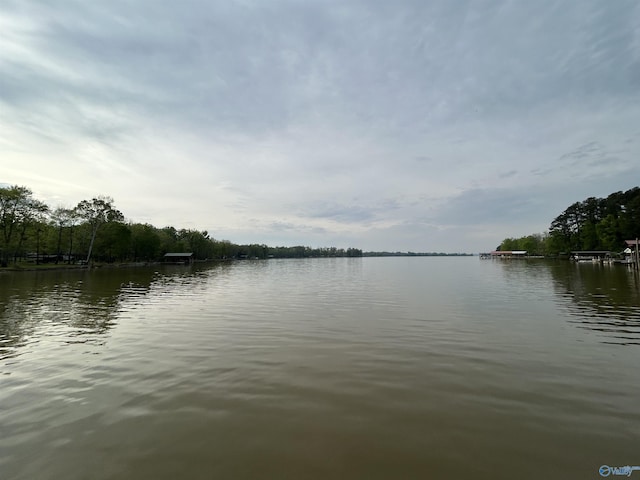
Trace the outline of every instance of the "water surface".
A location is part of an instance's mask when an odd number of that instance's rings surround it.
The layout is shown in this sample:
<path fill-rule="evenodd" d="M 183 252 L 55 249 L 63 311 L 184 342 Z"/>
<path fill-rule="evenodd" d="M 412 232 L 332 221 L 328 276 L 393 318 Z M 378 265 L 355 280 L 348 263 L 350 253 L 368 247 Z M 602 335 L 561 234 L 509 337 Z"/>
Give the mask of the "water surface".
<path fill-rule="evenodd" d="M 0 273 L 0 479 L 309 478 L 553 478 L 574 479 L 597 478 L 600 465 L 640 465 L 640 291 L 637 275 L 623 266 L 576 265 L 566 262 L 486 261 L 462 258 L 375 258 L 248 261 L 204 266 L 77 271 Z"/>

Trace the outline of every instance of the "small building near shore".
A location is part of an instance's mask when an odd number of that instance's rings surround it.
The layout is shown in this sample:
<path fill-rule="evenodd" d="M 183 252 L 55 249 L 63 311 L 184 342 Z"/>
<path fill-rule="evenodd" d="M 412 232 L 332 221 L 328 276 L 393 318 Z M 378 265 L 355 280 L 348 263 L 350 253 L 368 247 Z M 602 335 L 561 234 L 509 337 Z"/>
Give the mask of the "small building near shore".
<path fill-rule="evenodd" d="M 624 252 L 625 254 L 626 263 L 633 264 L 638 268 L 639 263 L 640 249 L 640 240 L 636 239 L 631 240 L 625 240 L 627 247 Z"/>
<path fill-rule="evenodd" d="M 500 251 L 491 251 L 491 258 L 503 258 L 507 259 L 518 258 L 525 258 L 527 254 L 527 251 L 518 251 L 520 250 L 512 251 L 504 251 L 498 250 Z"/>
<path fill-rule="evenodd" d="M 597 250 L 588 250 L 584 251 L 571 251 L 571 257 L 572 259 L 579 262 L 583 261 L 590 261 L 595 262 L 607 260 L 611 257 L 611 251 Z"/>
<path fill-rule="evenodd" d="M 164 263 L 185 264 L 189 264 L 194 262 L 194 254 L 191 252 L 171 252 L 164 255 Z"/>

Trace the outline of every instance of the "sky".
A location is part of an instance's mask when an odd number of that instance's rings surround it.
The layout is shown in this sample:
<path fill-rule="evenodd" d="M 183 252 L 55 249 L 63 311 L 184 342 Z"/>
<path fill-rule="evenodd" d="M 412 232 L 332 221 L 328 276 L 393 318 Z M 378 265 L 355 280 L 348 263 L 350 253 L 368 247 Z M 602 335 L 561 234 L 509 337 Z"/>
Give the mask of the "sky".
<path fill-rule="evenodd" d="M 52 207 L 70 207 L 85 199 L 107 194 L 129 221 L 209 231 L 211 237 L 241 243 L 351 247 L 373 250 L 432 252 L 478 252 L 492 250 L 505 238 L 545 232 L 553 219 L 572 203 L 640 185 L 640 3 L 635 0 L 524 1 L 378 0 L 185 0 L 178 2 L 111 0 L 1 0 L 0 5 L 0 184 L 28 186 L 36 197 Z"/>

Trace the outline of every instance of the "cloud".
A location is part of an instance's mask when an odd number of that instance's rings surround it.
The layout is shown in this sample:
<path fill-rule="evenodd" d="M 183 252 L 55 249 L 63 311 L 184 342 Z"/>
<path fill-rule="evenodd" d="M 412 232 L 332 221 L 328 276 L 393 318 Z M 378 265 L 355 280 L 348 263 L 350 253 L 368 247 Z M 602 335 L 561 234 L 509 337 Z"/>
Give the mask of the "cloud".
<path fill-rule="evenodd" d="M 376 245 L 383 249 L 444 250 L 453 245 L 446 232 L 456 232 L 459 248 L 473 250 L 479 240 L 494 244 L 520 230 L 542 228 L 571 202 L 633 187 L 639 147 L 640 6 L 632 2 L 483 2 L 359 1 L 298 2 L 290 0 L 220 3 L 197 0 L 175 3 L 110 1 L 106 2 L 7 0 L 0 9 L 0 152 L 4 182 L 29 185 L 42 200 L 71 204 L 100 193 L 112 195 L 119 207 L 130 219 L 204 229 L 236 241 L 296 243 L 340 241 Z"/>

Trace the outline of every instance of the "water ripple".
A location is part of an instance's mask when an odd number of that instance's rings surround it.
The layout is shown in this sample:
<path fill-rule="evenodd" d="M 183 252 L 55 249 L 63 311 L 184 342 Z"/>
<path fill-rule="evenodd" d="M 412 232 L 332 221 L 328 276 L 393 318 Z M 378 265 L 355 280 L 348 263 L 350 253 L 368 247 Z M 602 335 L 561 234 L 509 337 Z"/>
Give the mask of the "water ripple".
<path fill-rule="evenodd" d="M 602 463 L 635 455 L 633 437 L 640 423 L 636 391 L 640 349 L 620 346 L 640 344 L 640 317 L 637 298 L 625 273 L 611 271 L 604 277 L 558 264 L 480 262 L 476 259 L 327 259 L 319 260 L 243 262 L 217 266 L 144 269 L 134 271 L 55 274 L 50 277 L 25 276 L 0 289 L 0 394 L 1 415 L 0 466 L 7 478 L 301 478 L 418 476 L 428 478 L 494 478 L 498 467 L 528 478 L 588 478 L 594 474 L 583 458 Z"/>

